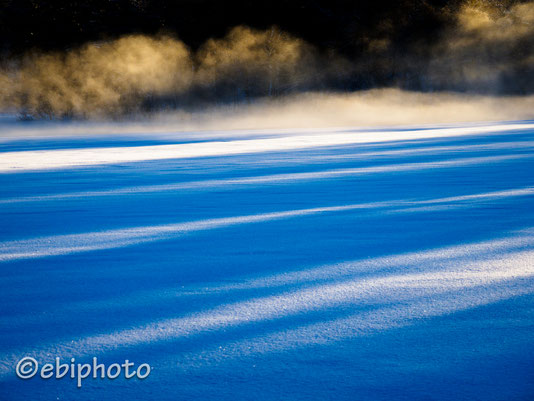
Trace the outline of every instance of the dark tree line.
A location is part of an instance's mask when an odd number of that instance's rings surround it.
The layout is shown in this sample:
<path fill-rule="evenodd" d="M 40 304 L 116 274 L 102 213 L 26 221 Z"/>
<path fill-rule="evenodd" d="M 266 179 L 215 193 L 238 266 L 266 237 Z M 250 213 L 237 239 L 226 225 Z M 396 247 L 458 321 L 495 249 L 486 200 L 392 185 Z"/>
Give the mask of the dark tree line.
<path fill-rule="evenodd" d="M 0 4 L 0 45 L 2 50 L 14 53 L 24 51 L 30 48 L 49 49 L 65 49 L 92 40 L 111 38 L 130 33 L 144 33 L 151 34 L 163 31 L 172 32 L 194 49 L 210 37 L 221 37 L 231 28 L 237 25 L 246 25 L 254 28 L 263 29 L 275 25 L 323 49 L 333 49 L 347 55 L 357 55 L 366 38 L 387 35 L 393 38 L 400 49 L 418 41 L 429 41 L 450 22 L 450 14 L 446 11 L 457 6 L 460 0 L 381 0 L 365 1 L 317 0 L 224 1 L 216 0 L 98 0 L 74 1 L 2 0 Z"/>

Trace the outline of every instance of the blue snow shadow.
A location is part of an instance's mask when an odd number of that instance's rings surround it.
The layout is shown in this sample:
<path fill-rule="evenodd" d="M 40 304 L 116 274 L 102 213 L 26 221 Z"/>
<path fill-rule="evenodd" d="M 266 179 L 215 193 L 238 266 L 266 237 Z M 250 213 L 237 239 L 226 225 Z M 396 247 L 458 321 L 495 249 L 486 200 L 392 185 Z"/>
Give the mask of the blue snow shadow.
<path fill-rule="evenodd" d="M 147 162 L 74 169 L 0 175 L 0 270 L 0 324 L 0 370 L 3 394 L 10 400 L 58 397 L 85 400 L 145 399 L 368 400 L 528 399 L 534 393 L 532 332 L 534 228 L 534 133 L 524 133 L 320 148 L 302 151 Z M 71 380 L 16 380 L 12 368 L 22 355 L 33 355 L 44 363 L 56 356 L 86 361 L 94 356 L 111 363 L 128 359 L 153 365 L 152 375 L 143 382 L 87 380 L 80 391 Z"/>

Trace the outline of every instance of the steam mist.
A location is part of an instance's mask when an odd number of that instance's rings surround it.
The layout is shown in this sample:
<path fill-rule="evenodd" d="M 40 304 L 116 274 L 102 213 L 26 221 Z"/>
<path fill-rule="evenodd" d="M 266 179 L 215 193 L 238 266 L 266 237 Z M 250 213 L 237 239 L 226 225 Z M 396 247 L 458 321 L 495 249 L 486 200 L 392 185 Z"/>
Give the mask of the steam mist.
<path fill-rule="evenodd" d="M 358 40 L 365 45 L 357 58 L 321 49 L 274 26 L 264 31 L 237 25 L 225 37 L 208 39 L 194 51 L 178 39 L 169 35 L 127 35 L 115 40 L 88 43 L 81 47 L 61 52 L 31 52 L 4 60 L 0 75 L 0 108 L 31 118 L 107 118 L 167 110 L 182 110 L 185 120 L 193 119 L 191 111 L 216 107 L 219 114 L 228 113 L 228 105 L 247 104 L 255 99 L 265 98 L 256 105 L 241 109 L 253 114 L 277 108 L 286 116 L 288 107 L 298 114 L 301 109 L 312 121 L 329 119 L 316 116 L 318 107 L 327 115 L 347 115 L 341 121 L 360 121 L 372 123 L 390 123 L 392 113 L 386 113 L 380 119 L 377 112 L 396 103 L 398 122 L 414 122 L 417 113 L 421 121 L 481 119 L 491 116 L 502 118 L 531 118 L 531 97 L 523 96 L 534 92 L 534 2 L 463 1 L 454 11 L 444 7 L 441 12 L 452 20 L 433 41 L 408 41 L 405 53 L 399 54 L 394 45 L 396 32 L 383 27 Z M 398 90 L 373 90 L 354 95 L 345 93 L 374 87 L 372 74 L 392 75 L 389 84 Z M 407 112 L 400 99 L 405 95 L 400 90 L 420 91 L 426 95 L 409 94 L 412 111 Z M 468 96 L 452 95 L 450 91 L 472 94 Z"/>
<path fill-rule="evenodd" d="M 458 90 L 475 90 L 480 92 L 525 94 L 534 92 L 534 2 L 530 2 L 504 7 L 501 2 L 467 1 L 461 8 L 456 18 L 457 23 L 454 28 L 449 28 L 444 39 L 436 45 L 429 67 L 428 81 L 430 85 L 440 88 L 450 88 Z"/>
<path fill-rule="evenodd" d="M 195 52 L 190 51 L 183 42 L 167 36 L 151 37 L 138 35 L 128 36 L 107 43 L 92 43 L 67 53 L 31 54 L 15 61 L 2 74 L 3 92 L 1 98 L 4 108 L 14 108 L 25 114 L 44 117 L 51 116 L 74 116 L 91 117 L 122 114 L 165 107 L 190 106 L 214 101 L 237 102 L 255 97 L 279 95 L 322 86 L 336 75 L 344 75 L 343 62 L 322 63 L 312 47 L 304 42 L 274 28 L 261 32 L 245 27 L 235 27 L 225 38 L 209 40 Z"/>

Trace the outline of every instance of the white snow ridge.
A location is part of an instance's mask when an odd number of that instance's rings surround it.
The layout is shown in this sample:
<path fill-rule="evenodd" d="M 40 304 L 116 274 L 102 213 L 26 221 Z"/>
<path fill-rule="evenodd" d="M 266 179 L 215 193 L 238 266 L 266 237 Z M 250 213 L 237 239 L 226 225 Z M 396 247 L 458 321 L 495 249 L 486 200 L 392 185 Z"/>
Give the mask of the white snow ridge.
<path fill-rule="evenodd" d="M 404 387 L 417 399 L 463 399 L 526 400 L 534 394 L 532 333 L 534 296 L 534 125 L 530 122 L 503 123 L 414 128 L 258 131 L 224 131 L 205 133 L 129 133 L 79 137 L 65 133 L 52 136 L 28 134 L 14 122 L 7 137 L 0 134 L 0 271 L 0 382 L 12 399 L 32 399 L 36 393 L 69 399 L 74 387 L 70 380 L 17 379 L 13 370 L 19 360 L 28 355 L 43 364 L 55 359 L 89 361 L 94 357 L 108 364 L 126 360 L 150 364 L 153 373 L 146 380 L 133 382 L 86 380 L 76 399 L 91 400 L 105 388 L 105 399 L 152 399 L 154 394 L 180 394 L 183 399 L 255 399 L 310 399 L 333 393 L 348 394 L 359 400 L 385 400 Z"/>

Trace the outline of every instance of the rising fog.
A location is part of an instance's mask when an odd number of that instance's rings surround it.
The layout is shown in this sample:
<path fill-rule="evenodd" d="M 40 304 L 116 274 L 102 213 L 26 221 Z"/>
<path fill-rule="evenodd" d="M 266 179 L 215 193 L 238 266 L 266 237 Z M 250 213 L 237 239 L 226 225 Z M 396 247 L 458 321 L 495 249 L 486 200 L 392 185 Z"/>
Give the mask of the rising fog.
<path fill-rule="evenodd" d="M 454 23 L 443 30 L 432 45 L 423 44 L 405 55 L 393 54 L 391 48 L 395 33 L 383 29 L 365 39 L 366 47 L 360 58 L 354 59 L 317 49 L 307 42 L 276 27 L 260 30 L 238 25 L 221 38 L 212 38 L 194 50 L 172 35 L 130 35 L 104 42 L 94 42 L 63 52 L 31 52 L 4 60 L 0 74 L 0 105 L 3 110 L 17 113 L 24 118 L 114 118 L 140 116 L 172 112 L 170 118 L 186 126 L 211 126 L 215 118 L 229 126 L 294 126 L 296 121 L 301 126 L 465 121 L 473 120 L 531 118 L 534 69 L 534 2 L 465 1 L 458 9 L 451 11 Z M 397 71 L 393 88 L 356 87 L 360 76 L 368 76 L 375 71 Z"/>

